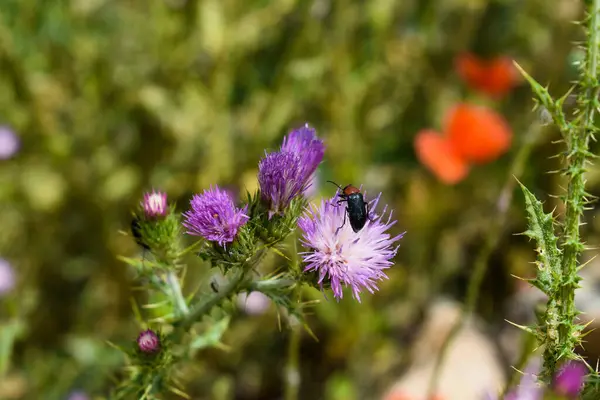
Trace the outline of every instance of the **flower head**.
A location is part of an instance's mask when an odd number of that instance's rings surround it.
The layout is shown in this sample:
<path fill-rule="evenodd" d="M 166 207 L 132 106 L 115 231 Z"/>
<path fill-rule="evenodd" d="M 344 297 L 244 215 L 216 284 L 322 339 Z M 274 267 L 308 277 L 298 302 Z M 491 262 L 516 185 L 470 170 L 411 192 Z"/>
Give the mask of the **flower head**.
<path fill-rule="evenodd" d="M 137 339 L 137 343 L 140 351 L 147 353 L 153 353 L 157 352 L 160 348 L 160 340 L 157 334 L 153 330 L 148 329 L 140 333 Z"/>
<path fill-rule="evenodd" d="M 563 365 L 554 378 L 553 386 L 554 390 L 557 394 L 571 398 L 575 398 L 579 393 L 582 390 L 586 373 L 586 368 L 583 363 L 575 361 L 569 361 L 564 365 Z"/>
<path fill-rule="evenodd" d="M 20 147 L 20 141 L 17 135 L 9 127 L 5 126 L 0 126 L 0 160 L 5 160 L 10 158 L 16 153 L 17 153 Z"/>
<path fill-rule="evenodd" d="M 372 293 L 377 290 L 376 281 L 388 278 L 383 271 L 393 265 L 391 259 L 396 255 L 397 247 L 392 247 L 394 243 L 403 237 L 404 233 L 394 237 L 385 232 L 397 221 L 391 221 L 392 211 L 385 222 L 382 218 L 386 212 L 387 206 L 383 210 L 382 214 L 370 219 L 360 231 L 354 232 L 348 222 L 344 223 L 346 217 L 344 204 L 336 206 L 337 199 L 335 197 L 329 200 L 322 200 L 320 206 L 313 206 L 299 219 L 298 224 L 303 233 L 301 241 L 309 250 L 302 253 L 303 261 L 307 264 L 304 271 L 317 271 L 319 276 L 318 281 L 322 289 L 325 279 L 329 280 L 335 298 L 339 299 L 343 298 L 343 286 L 349 286 L 352 290 L 353 297 L 360 302 L 360 292 L 365 289 Z M 369 203 L 369 208 L 374 210 L 379 202 L 381 194 Z"/>
<path fill-rule="evenodd" d="M 220 189 L 217 185 L 211 188 L 198 195 L 194 195 L 191 201 L 191 210 L 183 214 L 185 219 L 183 224 L 188 230 L 188 234 L 197 236 L 201 236 L 210 241 L 216 242 L 221 246 L 234 241 L 240 228 L 250 219 L 246 214 L 247 210 L 247 205 L 242 209 L 236 208 L 233 200 L 229 193 Z"/>
<path fill-rule="evenodd" d="M 262 199 L 269 208 L 269 218 L 274 214 L 283 212 L 295 197 L 306 194 L 307 190 L 313 183 L 316 170 L 323 158 L 325 149 L 323 141 L 317 138 L 315 130 L 306 125 L 289 133 L 284 139 L 279 152 L 267 153 L 259 163 L 259 172 L 258 177 Z"/>
<path fill-rule="evenodd" d="M 8 261 L 4 260 L 5 259 L 0 258 L 0 296 L 10 292 L 13 288 L 15 284 L 15 277 L 13 269 Z"/>
<path fill-rule="evenodd" d="M 316 131 L 307 124 L 304 125 L 304 126 L 298 129 L 294 130 L 284 137 L 281 149 L 282 152 L 292 152 L 299 156 L 305 174 L 310 177 L 316 170 L 323 158 L 325 150 L 324 142 L 316 136 Z"/>
<path fill-rule="evenodd" d="M 305 175 L 299 156 L 291 152 L 274 152 L 267 154 L 259 163 L 259 168 L 258 179 L 261 191 L 261 198 L 267 205 L 269 209 L 269 218 L 274 214 L 283 212 L 289 205 L 292 200 L 303 192 L 307 188 L 308 179 Z"/>
<path fill-rule="evenodd" d="M 144 199 L 141 203 L 146 217 L 151 218 L 164 217 L 167 213 L 168 209 L 167 198 L 167 194 L 163 192 L 158 192 L 154 191 L 144 194 Z"/>

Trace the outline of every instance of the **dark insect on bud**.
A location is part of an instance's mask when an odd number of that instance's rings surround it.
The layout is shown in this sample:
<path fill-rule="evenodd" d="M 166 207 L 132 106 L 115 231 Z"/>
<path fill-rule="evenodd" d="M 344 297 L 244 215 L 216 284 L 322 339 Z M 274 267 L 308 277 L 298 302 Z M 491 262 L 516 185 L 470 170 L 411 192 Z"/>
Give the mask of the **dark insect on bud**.
<path fill-rule="evenodd" d="M 132 235 L 139 246 L 146 250 L 150 250 L 150 247 L 146 244 L 144 243 L 143 238 L 141 232 L 141 227 L 139 217 L 136 216 L 132 219 L 131 223 L 130 228 Z"/>
<path fill-rule="evenodd" d="M 214 280 L 213 279 L 210 283 L 210 286 L 213 291 L 213 292 L 218 293 L 219 291 L 219 287 L 218 283 Z"/>

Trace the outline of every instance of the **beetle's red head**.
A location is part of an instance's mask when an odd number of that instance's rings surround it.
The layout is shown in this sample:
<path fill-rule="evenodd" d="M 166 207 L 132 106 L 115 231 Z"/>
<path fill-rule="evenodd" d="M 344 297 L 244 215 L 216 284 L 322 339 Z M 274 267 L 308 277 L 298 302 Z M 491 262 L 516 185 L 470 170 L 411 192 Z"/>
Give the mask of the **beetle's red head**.
<path fill-rule="evenodd" d="M 345 186 L 342 191 L 345 196 L 350 196 L 351 194 L 360 193 L 360 190 L 350 184 L 346 186 Z"/>

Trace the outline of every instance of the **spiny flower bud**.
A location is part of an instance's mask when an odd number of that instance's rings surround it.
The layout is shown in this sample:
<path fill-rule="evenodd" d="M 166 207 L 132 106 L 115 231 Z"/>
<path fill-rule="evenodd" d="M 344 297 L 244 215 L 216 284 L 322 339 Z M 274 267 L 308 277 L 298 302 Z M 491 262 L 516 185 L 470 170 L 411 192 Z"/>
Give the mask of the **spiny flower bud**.
<path fill-rule="evenodd" d="M 158 335 L 152 330 L 148 329 L 140 333 L 137 339 L 137 343 L 140 350 L 145 353 L 157 353 L 160 349 L 160 341 Z"/>
<path fill-rule="evenodd" d="M 166 193 L 162 192 L 157 192 L 153 190 L 152 192 L 144 194 L 144 199 L 141 204 L 145 214 L 146 218 L 153 218 L 164 217 L 167 213 L 168 210 L 167 197 Z"/>

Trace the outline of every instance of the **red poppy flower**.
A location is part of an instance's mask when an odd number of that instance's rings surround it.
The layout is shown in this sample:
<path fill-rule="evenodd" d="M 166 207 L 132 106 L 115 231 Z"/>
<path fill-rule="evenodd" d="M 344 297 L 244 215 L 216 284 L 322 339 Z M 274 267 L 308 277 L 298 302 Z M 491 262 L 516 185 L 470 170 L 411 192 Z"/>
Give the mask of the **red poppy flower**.
<path fill-rule="evenodd" d="M 510 58 L 502 56 L 487 60 L 482 59 L 470 53 L 464 53 L 456 57 L 455 63 L 455 67 L 460 77 L 473 89 L 484 93 L 495 98 L 499 98 L 504 96 L 513 89 L 518 82 L 519 76 Z"/>
<path fill-rule="evenodd" d="M 462 180 L 467 176 L 469 169 L 466 161 L 457 154 L 452 147 L 448 139 L 431 130 L 422 130 L 416 135 L 414 143 L 416 154 L 421 163 L 425 166 L 444 183 L 449 184 L 454 184 Z"/>
<path fill-rule="evenodd" d="M 465 104 L 460 104 L 451 109 L 446 120 L 445 133 L 455 153 L 465 161 L 479 164 L 493 161 L 509 149 L 512 139 L 512 131 L 503 117 L 492 110 L 484 107 Z"/>

